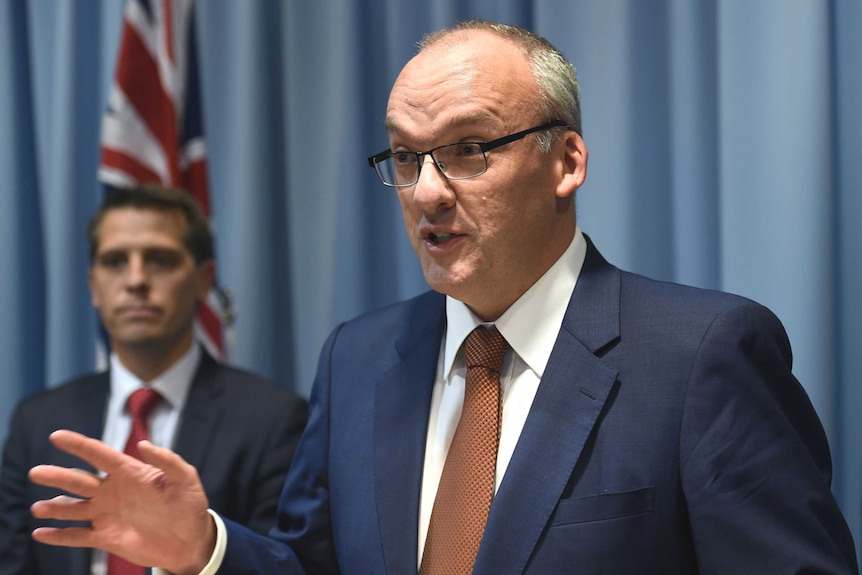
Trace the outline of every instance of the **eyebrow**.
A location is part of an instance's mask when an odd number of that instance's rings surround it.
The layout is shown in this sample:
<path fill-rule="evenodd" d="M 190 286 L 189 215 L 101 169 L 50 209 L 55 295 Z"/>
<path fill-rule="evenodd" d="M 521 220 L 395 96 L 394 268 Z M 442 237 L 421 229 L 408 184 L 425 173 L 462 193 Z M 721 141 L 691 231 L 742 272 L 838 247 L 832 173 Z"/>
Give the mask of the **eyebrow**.
<path fill-rule="evenodd" d="M 140 252 L 146 255 L 166 253 L 181 253 L 188 250 L 182 247 L 168 246 L 151 246 L 130 248 L 126 246 L 116 246 L 118 247 L 100 248 L 95 255 L 97 258 L 103 255 L 107 255 L 128 254 L 132 252 Z"/>

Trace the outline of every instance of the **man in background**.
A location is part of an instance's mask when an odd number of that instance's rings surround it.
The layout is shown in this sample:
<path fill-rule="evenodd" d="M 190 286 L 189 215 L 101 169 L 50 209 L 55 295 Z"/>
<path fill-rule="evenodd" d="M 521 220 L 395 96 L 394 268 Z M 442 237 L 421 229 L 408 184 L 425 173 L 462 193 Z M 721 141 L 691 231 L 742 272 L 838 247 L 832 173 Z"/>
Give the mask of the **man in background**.
<path fill-rule="evenodd" d="M 13 417 L 4 451 L 0 479 L 0 575 L 86 575 L 105 572 L 111 575 L 118 559 L 90 549 L 66 549 L 35 543 L 29 534 L 35 527 L 53 523 L 33 520 L 29 505 L 38 500 L 55 496 L 59 491 L 30 484 L 27 471 L 37 463 L 80 466 L 75 460 L 53 448 L 46 439 L 53 429 L 67 428 L 98 438 L 122 451 L 135 426 L 133 397 L 146 397 L 148 405 L 142 419 L 150 439 L 159 446 L 171 447 L 196 466 L 209 502 L 221 513 L 261 534 L 274 527 L 277 501 L 296 446 L 307 419 L 307 402 L 292 392 L 247 372 L 218 363 L 195 341 L 193 324 L 199 304 L 206 298 L 216 277 L 212 235 L 207 220 L 191 196 L 183 191 L 152 186 L 117 190 L 106 197 L 88 228 L 90 264 L 88 277 L 93 303 L 111 340 L 110 370 L 86 375 L 22 400 Z"/>

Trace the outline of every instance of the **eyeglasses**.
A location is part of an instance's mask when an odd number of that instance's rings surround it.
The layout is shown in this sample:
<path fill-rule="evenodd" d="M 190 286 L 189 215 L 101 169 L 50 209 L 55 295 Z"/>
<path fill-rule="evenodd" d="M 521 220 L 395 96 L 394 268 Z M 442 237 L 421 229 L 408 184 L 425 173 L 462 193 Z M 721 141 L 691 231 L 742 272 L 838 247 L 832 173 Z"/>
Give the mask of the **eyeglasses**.
<path fill-rule="evenodd" d="M 391 187 L 408 187 L 417 183 L 423 162 L 423 156 L 430 155 L 440 172 L 449 180 L 464 180 L 484 174 L 488 168 L 486 152 L 521 139 L 530 134 L 559 127 L 569 127 L 566 123 L 560 120 L 554 120 L 545 124 L 514 133 L 488 142 L 462 142 L 443 145 L 424 152 L 398 151 L 385 150 L 368 158 L 368 165 L 375 168 L 377 173 L 384 184 Z"/>

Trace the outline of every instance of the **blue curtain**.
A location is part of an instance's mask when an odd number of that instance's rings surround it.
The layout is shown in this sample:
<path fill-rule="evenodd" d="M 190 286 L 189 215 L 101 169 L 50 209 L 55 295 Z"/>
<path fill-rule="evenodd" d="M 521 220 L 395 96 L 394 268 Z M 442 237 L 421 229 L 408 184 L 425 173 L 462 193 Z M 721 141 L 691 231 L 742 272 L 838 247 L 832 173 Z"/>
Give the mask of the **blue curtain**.
<path fill-rule="evenodd" d="M 230 360 L 307 393 L 322 340 L 337 322 L 426 289 L 421 273 L 403 233 L 398 203 L 363 161 L 388 143 L 382 124 L 389 87 L 424 33 L 470 16 L 532 27 L 566 53 L 580 71 L 585 136 L 591 159 L 587 184 L 579 191 L 578 220 L 610 260 L 625 268 L 659 278 L 739 293 L 766 304 L 782 318 L 795 348 L 795 367 L 828 431 L 835 464 L 834 488 L 858 541 L 862 538 L 862 307 L 862 110 L 862 4 L 856 0 L 604 0 L 438 0 L 420 3 L 386 0 L 255 1 L 211 0 L 198 3 L 198 32 L 220 282 L 232 291 L 238 318 L 231 334 Z M 9 413 L 18 397 L 93 368 L 95 323 L 86 283 L 85 223 L 101 197 L 96 178 L 99 124 L 114 69 L 122 11 L 120 0 L 0 0 L 0 310 L 0 440 L 5 434 Z"/>

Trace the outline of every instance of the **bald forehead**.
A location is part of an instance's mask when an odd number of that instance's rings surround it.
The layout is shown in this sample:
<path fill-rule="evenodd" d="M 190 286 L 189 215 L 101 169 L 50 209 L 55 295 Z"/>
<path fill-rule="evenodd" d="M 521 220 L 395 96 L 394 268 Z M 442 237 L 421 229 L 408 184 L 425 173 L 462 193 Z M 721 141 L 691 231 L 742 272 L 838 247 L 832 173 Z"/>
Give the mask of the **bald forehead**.
<path fill-rule="evenodd" d="M 426 116 L 425 120 L 443 115 L 458 115 L 460 119 L 475 122 L 499 116 L 501 110 L 513 111 L 535 105 L 537 85 L 527 56 L 519 46 L 510 40 L 490 31 L 473 29 L 452 31 L 429 44 L 406 65 L 397 79 L 390 95 L 386 124 L 390 131 L 399 127 L 400 118 L 406 114 Z"/>

